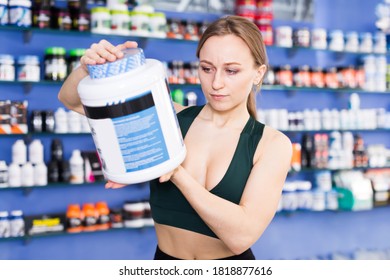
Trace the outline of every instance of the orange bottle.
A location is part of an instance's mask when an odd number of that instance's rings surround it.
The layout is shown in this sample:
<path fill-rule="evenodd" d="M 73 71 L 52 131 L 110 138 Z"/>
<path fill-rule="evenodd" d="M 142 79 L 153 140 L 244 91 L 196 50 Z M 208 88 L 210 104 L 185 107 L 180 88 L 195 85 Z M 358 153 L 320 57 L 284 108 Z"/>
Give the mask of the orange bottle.
<path fill-rule="evenodd" d="M 82 205 L 84 206 L 83 207 L 84 221 L 83 226 L 84 224 L 83 230 L 86 231 L 95 231 L 96 229 L 98 217 L 97 209 L 96 211 L 94 204 L 90 203 L 86 203 Z"/>
<path fill-rule="evenodd" d="M 77 233 L 82 231 L 83 229 L 83 215 L 80 208 L 80 205 L 76 204 L 70 204 L 67 209 L 66 216 L 66 228 L 67 232 L 72 233 Z"/>
<path fill-rule="evenodd" d="M 106 230 L 110 228 L 111 227 L 110 222 L 110 211 L 105 201 L 100 201 L 95 204 L 95 207 L 98 213 L 98 218 L 96 226 L 97 231 L 98 230 Z"/>

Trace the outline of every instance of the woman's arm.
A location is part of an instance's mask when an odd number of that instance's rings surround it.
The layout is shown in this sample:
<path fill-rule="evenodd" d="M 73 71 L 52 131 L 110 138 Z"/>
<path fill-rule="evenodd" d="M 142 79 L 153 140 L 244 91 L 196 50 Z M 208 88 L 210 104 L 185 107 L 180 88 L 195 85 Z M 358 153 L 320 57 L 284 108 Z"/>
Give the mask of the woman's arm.
<path fill-rule="evenodd" d="M 108 61 L 112 62 L 124 56 L 122 50 L 129 48 L 133 48 L 137 47 L 137 43 L 132 41 L 126 41 L 125 43 L 114 46 L 106 40 L 102 40 L 98 43 L 92 44 L 90 48 L 86 50 L 85 55 L 81 57 L 80 62 L 80 66 L 72 72 L 64 82 L 58 94 L 58 98 L 68 109 L 73 110 L 81 114 L 85 114 L 78 94 L 77 87 L 79 83 L 82 79 L 88 75 L 87 65 L 91 65 L 102 64 Z"/>
<path fill-rule="evenodd" d="M 259 160 L 254 164 L 239 205 L 221 198 L 209 192 L 200 184 L 182 167 L 177 168 L 171 177 L 167 176 L 161 179 L 161 181 L 171 180 L 180 190 L 200 217 L 227 246 L 234 254 L 240 254 L 254 244 L 262 234 L 269 224 L 275 214 L 286 176 L 290 167 L 292 151 L 290 141 L 286 136 L 281 133 L 277 132 L 267 142 L 264 152 Z"/>

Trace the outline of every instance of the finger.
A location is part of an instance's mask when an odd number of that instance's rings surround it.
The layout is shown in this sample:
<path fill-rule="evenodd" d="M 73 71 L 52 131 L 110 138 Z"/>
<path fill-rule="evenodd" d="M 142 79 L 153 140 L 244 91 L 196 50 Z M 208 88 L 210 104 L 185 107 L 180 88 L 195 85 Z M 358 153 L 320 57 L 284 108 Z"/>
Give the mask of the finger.
<path fill-rule="evenodd" d="M 138 47 L 138 43 L 134 41 L 127 41 L 123 43 L 116 46 L 119 50 L 123 50 L 129 48 L 136 48 Z"/>
<path fill-rule="evenodd" d="M 96 64 L 101 64 L 106 62 L 106 59 L 102 57 L 97 53 L 96 49 L 98 48 L 97 45 L 98 44 L 92 44 L 90 48 L 86 50 L 84 56 L 86 58 L 82 59 L 87 63 L 85 64 L 91 64 L 95 65 Z"/>
<path fill-rule="evenodd" d="M 109 42 L 105 40 L 101 40 L 99 43 L 95 43 L 91 45 L 91 47 L 87 50 L 88 52 L 88 57 L 89 57 L 96 60 L 98 64 L 99 63 L 103 63 L 107 61 L 114 61 L 118 58 L 118 54 L 119 50 Z"/>

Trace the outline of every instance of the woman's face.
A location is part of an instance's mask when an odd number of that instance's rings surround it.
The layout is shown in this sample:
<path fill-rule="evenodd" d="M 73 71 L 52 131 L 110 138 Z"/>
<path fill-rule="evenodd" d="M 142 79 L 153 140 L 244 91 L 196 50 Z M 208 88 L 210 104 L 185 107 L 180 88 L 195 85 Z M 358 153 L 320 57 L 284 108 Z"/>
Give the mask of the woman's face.
<path fill-rule="evenodd" d="M 225 35 L 223 36 L 214 36 L 207 39 L 200 51 L 199 56 L 199 76 L 203 92 L 208 103 L 216 110 L 223 111 L 231 109 L 241 105 L 246 106 L 247 99 L 254 85 L 261 81 L 262 74 L 260 68 L 255 66 L 254 60 L 248 47 L 242 39 L 234 35 Z"/>

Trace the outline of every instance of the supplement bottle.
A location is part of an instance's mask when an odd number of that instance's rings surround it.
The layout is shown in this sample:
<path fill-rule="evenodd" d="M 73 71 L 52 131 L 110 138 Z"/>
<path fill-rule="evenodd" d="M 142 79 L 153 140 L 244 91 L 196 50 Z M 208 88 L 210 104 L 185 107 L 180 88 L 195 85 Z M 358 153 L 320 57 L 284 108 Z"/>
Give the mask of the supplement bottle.
<path fill-rule="evenodd" d="M 22 210 L 13 210 L 12 212 L 11 210 L 10 221 L 10 236 L 13 237 L 20 237 L 25 235 L 25 224 Z"/>
<path fill-rule="evenodd" d="M 85 77 L 78 86 L 79 95 L 90 124 L 94 142 L 102 162 L 103 172 L 107 179 L 124 184 L 131 184 L 145 182 L 159 177 L 177 167 L 185 159 L 186 151 L 173 106 L 163 64 L 157 60 L 145 59 L 142 49 L 127 49 L 123 58 L 111 63 L 89 66 L 90 76 Z"/>
<path fill-rule="evenodd" d="M 10 224 L 8 211 L 0 211 L 0 238 L 6 238 L 10 237 Z"/>
<path fill-rule="evenodd" d="M 0 188 L 3 188 L 8 186 L 8 169 L 7 165 L 5 161 L 0 161 Z"/>
<path fill-rule="evenodd" d="M 82 157 L 81 158 L 81 154 L 80 150 L 73 150 L 72 155 L 70 159 L 70 183 L 73 184 L 79 184 L 84 182 L 84 161 Z"/>

